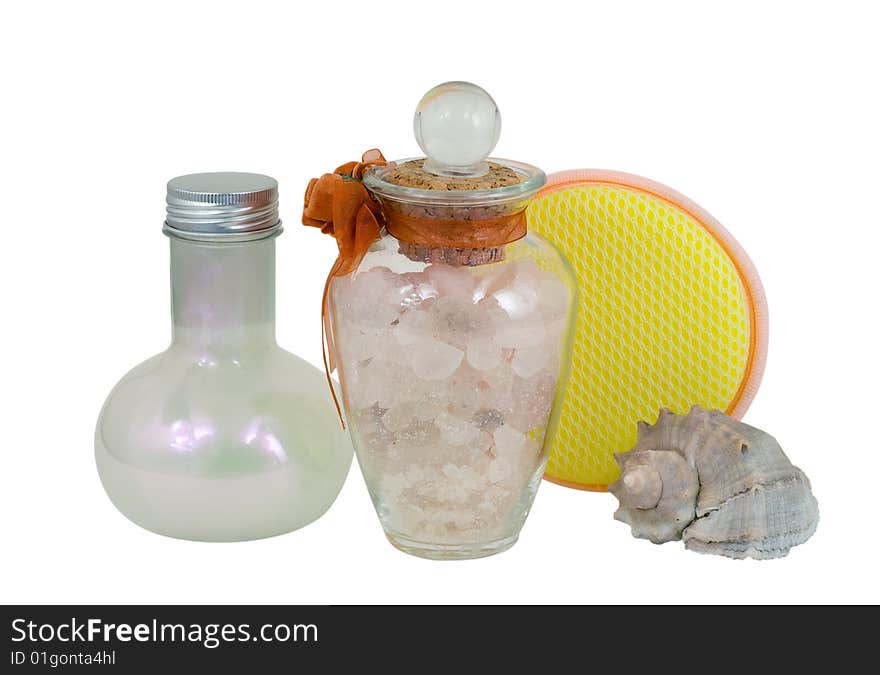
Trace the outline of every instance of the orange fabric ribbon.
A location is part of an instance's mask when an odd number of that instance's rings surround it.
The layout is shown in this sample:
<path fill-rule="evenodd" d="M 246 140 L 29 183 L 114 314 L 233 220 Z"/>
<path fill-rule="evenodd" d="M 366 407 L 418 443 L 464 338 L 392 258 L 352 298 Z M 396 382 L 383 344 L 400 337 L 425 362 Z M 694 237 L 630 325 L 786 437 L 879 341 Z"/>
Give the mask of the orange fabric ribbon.
<path fill-rule="evenodd" d="M 335 171 L 310 181 L 305 194 L 302 221 L 304 225 L 317 227 L 324 233 L 335 237 L 340 252 L 325 282 L 322 300 L 322 353 L 328 385 L 343 428 L 345 424 L 341 409 L 330 374 L 335 368 L 334 359 L 334 349 L 327 311 L 327 301 L 330 283 L 335 276 L 343 276 L 355 270 L 374 241 L 380 237 L 381 229 L 378 218 L 380 213 L 378 204 L 371 197 L 361 181 L 364 170 L 370 166 L 386 164 L 385 159 L 377 148 L 363 153 L 361 162 L 350 162 L 338 167 Z"/>
<path fill-rule="evenodd" d="M 387 231 L 398 240 L 420 246 L 464 249 L 487 248 L 502 246 L 518 240 L 528 234 L 524 210 L 511 215 L 476 220 L 445 219 L 405 215 L 389 208 L 384 214 Z"/>

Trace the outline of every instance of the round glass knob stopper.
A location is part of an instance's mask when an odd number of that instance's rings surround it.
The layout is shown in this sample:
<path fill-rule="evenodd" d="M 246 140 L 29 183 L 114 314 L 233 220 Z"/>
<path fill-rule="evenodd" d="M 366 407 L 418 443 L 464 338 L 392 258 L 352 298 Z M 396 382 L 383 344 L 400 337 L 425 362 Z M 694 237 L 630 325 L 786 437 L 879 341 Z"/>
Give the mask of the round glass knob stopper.
<path fill-rule="evenodd" d="M 475 177 L 485 174 L 489 169 L 485 161 L 497 143 L 501 128 L 501 117 L 496 103 L 486 91 L 477 85 L 466 82 L 449 82 L 434 87 L 423 96 L 416 109 L 414 117 L 414 132 L 419 145 L 426 156 L 425 169 L 433 173 L 446 176 Z"/>

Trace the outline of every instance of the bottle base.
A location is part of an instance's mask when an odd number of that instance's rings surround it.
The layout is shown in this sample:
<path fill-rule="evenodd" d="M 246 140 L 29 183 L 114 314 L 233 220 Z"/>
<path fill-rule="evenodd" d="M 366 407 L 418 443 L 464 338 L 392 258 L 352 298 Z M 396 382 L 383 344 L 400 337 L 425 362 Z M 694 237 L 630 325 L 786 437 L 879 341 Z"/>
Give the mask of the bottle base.
<path fill-rule="evenodd" d="M 335 501 L 345 479 L 345 473 L 321 476 L 308 475 L 292 466 L 268 473 L 211 478 L 161 473 L 120 461 L 100 443 L 96 443 L 96 459 L 99 475 L 107 495 L 120 513 L 137 525 L 153 533 L 177 539 L 205 542 L 236 542 L 263 539 L 285 534 L 306 526 L 321 517 Z"/>
<path fill-rule="evenodd" d="M 518 540 L 518 534 L 492 541 L 466 544 L 434 544 L 409 539 L 403 536 L 385 531 L 386 537 L 393 546 L 403 552 L 417 557 L 434 560 L 462 560 L 482 558 L 504 552 L 513 546 Z"/>

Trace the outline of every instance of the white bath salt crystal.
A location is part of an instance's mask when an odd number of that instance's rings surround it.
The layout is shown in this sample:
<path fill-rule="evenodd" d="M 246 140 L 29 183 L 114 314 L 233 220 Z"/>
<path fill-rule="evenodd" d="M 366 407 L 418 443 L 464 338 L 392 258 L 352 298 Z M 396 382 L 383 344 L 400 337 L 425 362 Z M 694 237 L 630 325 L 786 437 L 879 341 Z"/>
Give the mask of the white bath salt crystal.
<path fill-rule="evenodd" d="M 496 331 L 495 340 L 501 347 L 513 349 L 532 347 L 536 347 L 542 344 L 545 338 L 546 332 L 544 326 L 536 321 L 511 321 L 499 326 Z"/>
<path fill-rule="evenodd" d="M 522 404 L 516 410 L 506 417 L 506 423 L 510 426 L 523 434 L 540 432 L 543 437 L 543 430 L 547 422 L 550 410 L 550 406 L 539 406 L 533 404 Z"/>
<path fill-rule="evenodd" d="M 507 486 L 510 484 L 503 484 L 500 482 L 494 482 L 485 490 L 485 498 L 490 500 L 498 504 L 502 504 L 512 496 L 511 489 Z"/>
<path fill-rule="evenodd" d="M 363 333 L 351 339 L 357 340 L 360 360 L 372 359 L 378 363 L 391 364 L 399 366 L 408 366 L 410 355 L 408 350 L 401 349 L 393 340 L 392 326 L 384 330 L 373 330 L 367 333 Z"/>
<path fill-rule="evenodd" d="M 515 262 L 515 267 L 517 275 L 522 278 L 527 278 L 534 281 L 545 275 L 545 273 L 534 259 L 530 258 L 521 258 Z"/>
<path fill-rule="evenodd" d="M 375 358 L 382 363 L 392 364 L 400 368 L 406 369 L 410 373 L 412 355 L 410 350 L 401 348 L 395 344 L 390 333 L 384 342 L 383 351 Z"/>
<path fill-rule="evenodd" d="M 407 370 L 395 364 L 373 360 L 368 365 L 357 368 L 358 377 L 355 386 L 350 388 L 362 404 L 357 407 L 368 407 L 375 404 L 381 408 L 388 409 L 396 404 L 402 381 L 409 376 Z"/>
<path fill-rule="evenodd" d="M 412 399 L 413 407 L 413 414 L 416 420 L 423 421 L 432 421 L 443 412 L 447 404 L 444 396 L 438 392 L 428 392 Z"/>
<path fill-rule="evenodd" d="M 347 334 L 347 338 L 339 343 L 340 350 L 346 361 L 353 362 L 358 362 L 370 359 L 374 356 L 371 346 L 370 335 L 355 331 L 354 334 Z"/>
<path fill-rule="evenodd" d="M 481 405 L 484 410 L 492 411 L 493 421 L 501 420 L 502 422 L 506 416 L 513 412 L 516 406 L 516 397 L 511 393 L 510 389 L 495 388 L 490 389 L 483 393 L 480 400 Z"/>
<path fill-rule="evenodd" d="M 348 278 L 352 282 L 350 286 L 352 293 L 362 298 L 376 300 L 383 299 L 397 284 L 398 275 L 394 274 L 389 267 L 377 266 L 363 272 L 352 274 Z"/>
<path fill-rule="evenodd" d="M 365 368 L 360 369 L 353 369 L 352 373 L 353 377 L 349 389 L 349 395 L 351 403 L 357 410 L 368 410 L 378 401 L 382 384 L 376 378 L 372 377 L 372 373 Z"/>
<path fill-rule="evenodd" d="M 426 421 L 414 421 L 396 432 L 398 440 L 414 446 L 421 454 L 430 450 L 430 444 L 437 443 L 440 439 L 440 431 L 432 422 Z"/>
<path fill-rule="evenodd" d="M 543 274 L 541 279 L 538 283 L 538 294 L 539 304 L 546 318 L 554 318 L 566 314 L 569 305 L 570 297 L 570 290 L 564 283 L 553 275 L 547 274 Z"/>
<path fill-rule="evenodd" d="M 426 483 L 432 482 L 432 476 L 434 472 L 430 471 L 424 467 L 417 465 L 411 465 L 404 470 L 403 475 L 406 476 L 406 482 L 407 488 L 415 488 Z"/>
<path fill-rule="evenodd" d="M 514 373 L 520 377 L 527 379 L 535 375 L 541 371 L 548 359 L 549 353 L 547 349 L 542 347 L 534 347 L 530 348 L 520 348 L 515 350 L 511 363 L 511 367 Z"/>
<path fill-rule="evenodd" d="M 454 480 L 458 478 L 461 471 L 459 467 L 455 465 L 451 464 L 445 464 L 441 470 L 443 474 L 449 478 Z"/>
<path fill-rule="evenodd" d="M 399 403 L 389 408 L 382 418 L 384 426 L 390 431 L 395 432 L 400 431 L 414 422 L 418 421 L 415 415 L 416 405 L 414 402 L 408 402 Z"/>
<path fill-rule="evenodd" d="M 445 540 L 446 530 L 451 523 L 451 513 L 449 510 L 435 506 L 424 509 L 425 516 L 424 521 L 424 534 L 431 536 L 432 541 L 437 541 L 441 543 Z"/>
<path fill-rule="evenodd" d="M 493 369 L 499 365 L 501 361 L 501 349 L 492 338 L 486 339 L 477 339 L 471 340 L 467 347 L 466 354 L 468 363 L 477 370 L 484 371 Z"/>
<path fill-rule="evenodd" d="M 473 498 L 473 491 L 468 489 L 464 486 L 452 482 L 446 484 L 445 493 L 445 500 L 450 504 L 458 506 L 464 505 Z M 458 512 L 460 513 L 469 513 L 471 507 L 465 507 Z M 468 515 L 468 519 L 473 516 Z"/>
<path fill-rule="evenodd" d="M 442 264 L 431 264 L 423 271 L 429 282 L 437 292 L 439 297 L 462 297 L 471 299 L 473 293 L 474 281 L 470 268 L 462 267 L 454 267 Z"/>
<path fill-rule="evenodd" d="M 386 329 L 390 330 L 394 321 L 399 317 L 399 310 L 388 305 L 365 305 L 351 310 L 350 316 L 357 328 L 369 330 L 381 330 Z"/>
<path fill-rule="evenodd" d="M 481 372 L 483 379 L 487 384 L 489 388 L 498 391 L 509 390 L 514 382 L 514 373 L 510 367 L 509 363 L 502 361 L 497 368 Z"/>
<path fill-rule="evenodd" d="M 367 436 L 363 436 L 361 440 L 366 444 L 369 444 L 369 448 L 382 457 L 386 459 L 392 457 L 393 445 L 395 439 L 393 434 L 383 427 L 378 433 Z"/>
<path fill-rule="evenodd" d="M 513 384 L 512 391 L 520 404 L 534 407 L 540 410 L 548 410 L 552 404 L 556 382 L 555 374 L 545 370 L 528 379 L 516 378 Z"/>
<path fill-rule="evenodd" d="M 538 375 L 545 374 L 550 374 L 554 379 L 554 388 L 555 386 L 555 379 L 560 371 L 561 367 L 561 355 L 559 351 L 553 350 L 548 350 L 548 359 L 544 366 L 544 370 Z"/>
<path fill-rule="evenodd" d="M 352 282 L 352 277 L 350 275 L 345 277 L 337 277 L 334 281 L 330 290 L 330 294 L 332 301 L 335 306 L 345 308 L 344 317 L 345 320 L 354 321 L 353 313 L 357 308 L 357 291 L 355 286 Z"/>
<path fill-rule="evenodd" d="M 429 502 L 449 504 L 463 504 L 473 497 L 473 485 L 468 475 L 467 467 L 461 467 L 451 464 L 446 464 L 434 480 L 429 480 L 419 484 L 415 489 L 416 494 Z"/>
<path fill-rule="evenodd" d="M 383 438 L 377 434 L 363 434 L 360 438 L 361 446 L 364 452 L 373 455 L 386 452 L 387 444 Z M 364 473 L 372 473 L 372 469 L 365 464 Z"/>
<path fill-rule="evenodd" d="M 448 414 L 444 414 L 437 417 L 434 423 L 440 430 L 441 436 L 445 442 L 457 446 L 476 443 L 480 436 L 480 431 L 474 424 L 455 416 Z"/>
<path fill-rule="evenodd" d="M 455 345 L 461 348 L 465 348 L 472 338 L 490 336 L 493 331 L 491 312 L 487 313 L 478 304 L 474 304 L 469 297 L 465 298 L 441 297 L 431 306 L 431 314 L 434 320 L 434 336 L 438 339 Z"/>
<path fill-rule="evenodd" d="M 395 349 L 389 349 L 389 342 L 392 335 L 390 326 L 385 330 L 372 330 L 368 332 L 361 332 L 350 337 L 355 353 L 355 360 L 365 360 L 374 358 L 395 363 L 402 363 L 405 352 Z"/>
<path fill-rule="evenodd" d="M 489 446 L 495 442 L 491 439 L 491 433 L 499 426 L 504 423 L 505 417 L 502 412 L 490 406 L 483 406 L 473 417 L 474 424 L 485 434 L 489 436 Z"/>
<path fill-rule="evenodd" d="M 379 268 L 373 268 L 364 274 L 368 275 L 378 270 L 381 275 L 381 279 L 376 279 L 374 284 L 367 288 L 377 294 L 367 293 L 368 297 L 374 298 L 374 304 L 386 304 L 399 308 L 401 298 L 411 291 L 413 284 L 411 280 L 405 275 L 398 274 L 384 267 Z M 360 276 L 354 283 L 362 283 Z"/>
<path fill-rule="evenodd" d="M 349 286 L 343 281 L 334 295 L 346 308 L 350 317 L 358 324 L 377 326 L 387 326 L 400 312 L 399 302 L 394 299 L 399 296 L 399 288 L 403 285 L 400 276 L 385 267 L 376 267 L 351 278 Z"/>
<path fill-rule="evenodd" d="M 509 480 L 513 477 L 514 473 L 513 467 L 511 462 L 500 457 L 493 460 L 490 464 L 487 476 L 490 482 L 496 484 L 505 482 Z"/>
<path fill-rule="evenodd" d="M 480 395 L 478 381 L 473 380 L 466 378 L 454 379 L 449 385 L 448 394 L 448 402 L 454 412 L 464 416 L 470 416 L 477 410 Z"/>
<path fill-rule="evenodd" d="M 485 486 L 485 478 L 470 464 L 466 463 L 458 466 L 458 474 L 454 480 L 470 492 L 469 497 L 472 497 L 481 491 Z"/>
<path fill-rule="evenodd" d="M 380 490 L 386 497 L 398 497 L 409 485 L 405 476 L 401 473 L 392 473 L 382 476 L 380 484 Z"/>
<path fill-rule="evenodd" d="M 489 323 L 497 324 L 503 321 L 508 321 L 509 317 L 495 297 L 491 296 L 480 297 L 474 304 L 482 316 L 486 316 Z M 477 296 L 477 291 L 475 291 L 475 299 Z"/>
<path fill-rule="evenodd" d="M 498 457 L 497 461 L 502 461 L 516 455 L 525 445 L 526 440 L 525 436 L 510 426 L 505 424 L 494 431 L 493 436 Z"/>
<path fill-rule="evenodd" d="M 454 512 L 452 521 L 455 526 L 462 530 L 472 529 L 475 524 L 473 513 L 468 509 Z"/>
<path fill-rule="evenodd" d="M 403 346 L 408 346 L 427 335 L 429 337 L 432 333 L 432 321 L 428 313 L 419 309 L 411 308 L 402 314 L 399 318 L 398 322 L 392 329 L 394 337 L 399 344 Z M 393 348 L 393 345 L 388 345 L 388 348 Z"/>
<path fill-rule="evenodd" d="M 418 485 L 415 489 L 415 494 L 425 502 L 433 505 L 426 508 L 430 513 L 438 508 L 437 504 L 452 505 L 460 505 L 468 501 L 472 493 L 464 483 L 456 478 L 452 479 L 444 475 L 438 480 L 427 481 Z"/>
<path fill-rule="evenodd" d="M 435 299 L 439 297 L 437 292 L 427 277 L 422 273 L 406 273 L 400 276 L 400 285 L 389 300 L 399 307 L 414 308 L 420 306 L 427 301 Z"/>
<path fill-rule="evenodd" d="M 402 373 L 401 378 L 397 383 L 398 388 L 397 395 L 397 400 L 399 403 L 408 402 L 421 402 L 423 406 L 426 401 L 439 398 L 440 393 L 444 394 L 444 404 L 445 402 L 445 393 L 441 384 L 434 382 L 430 382 L 416 378 L 413 374 L 410 362 L 407 368 L 402 368 Z M 398 348 L 408 353 L 408 361 L 411 362 L 412 358 L 412 353 L 411 349 L 403 348 Z M 427 419 L 419 414 L 418 419 Z"/>
<path fill-rule="evenodd" d="M 494 298 L 496 292 L 511 285 L 515 280 L 516 275 L 512 265 L 502 265 L 475 269 L 479 275 L 475 283 L 474 293 L 475 297 L 486 298 Z"/>
<path fill-rule="evenodd" d="M 528 433 L 545 424 L 547 420 L 549 412 L 549 408 L 538 407 L 534 405 L 524 405 L 520 404 L 511 414 L 506 417 L 506 423 L 513 428 L 524 434 Z"/>
<path fill-rule="evenodd" d="M 419 534 L 421 530 L 428 523 L 428 514 L 420 507 L 405 500 L 402 500 L 396 504 L 396 508 L 389 508 L 388 513 L 393 529 L 404 534 L 415 535 Z"/>
<path fill-rule="evenodd" d="M 475 454 L 481 454 L 486 455 L 494 452 L 494 440 L 491 433 L 485 431 L 481 431 L 479 436 L 474 445 Z"/>
<path fill-rule="evenodd" d="M 518 319 L 527 318 L 534 315 L 538 307 L 538 287 L 540 270 L 535 262 L 530 259 L 524 259 L 508 266 L 509 272 L 494 279 L 487 289 L 487 294 L 495 297 L 501 306 L 511 318 Z"/>
<path fill-rule="evenodd" d="M 412 344 L 412 368 L 417 377 L 427 380 L 444 380 L 451 376 L 462 362 L 464 355 L 462 350 L 440 341 L 429 338 L 423 338 Z"/>
<path fill-rule="evenodd" d="M 456 508 L 458 509 L 439 509 L 426 512 L 427 517 L 426 532 L 432 534 L 432 538 L 440 542 L 452 542 L 461 538 L 461 534 L 473 528 L 475 519 L 469 509 Z M 451 528 L 454 532 L 448 532 Z"/>
<path fill-rule="evenodd" d="M 468 463 L 464 465 L 469 478 L 468 483 L 471 487 L 474 495 L 477 495 L 483 491 L 487 485 L 486 478 L 484 474 L 484 469 L 479 469 L 472 464 Z"/>

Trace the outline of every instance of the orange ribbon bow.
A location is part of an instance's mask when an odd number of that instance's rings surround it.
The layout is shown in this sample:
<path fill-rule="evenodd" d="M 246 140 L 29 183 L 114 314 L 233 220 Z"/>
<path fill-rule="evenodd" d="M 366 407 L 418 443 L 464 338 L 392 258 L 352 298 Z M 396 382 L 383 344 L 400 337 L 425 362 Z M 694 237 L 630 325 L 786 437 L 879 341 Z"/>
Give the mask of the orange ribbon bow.
<path fill-rule="evenodd" d="M 334 350 L 327 312 L 327 302 L 330 283 L 335 276 L 343 276 L 355 270 L 374 241 L 380 237 L 379 207 L 362 183 L 363 173 L 368 167 L 387 164 L 379 149 L 372 149 L 363 154 L 361 162 L 350 162 L 338 167 L 335 171 L 310 181 L 305 194 L 302 222 L 307 226 L 317 227 L 324 233 L 333 236 L 337 242 L 339 253 L 325 283 L 322 300 L 322 351 L 326 375 L 333 399 L 343 427 L 345 423 L 330 374 L 334 367 Z M 331 357 L 328 362 L 328 349 Z"/>

